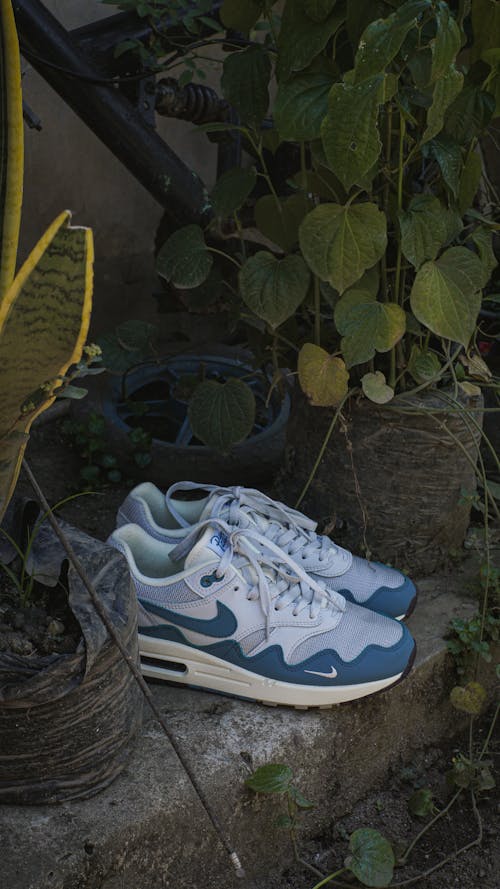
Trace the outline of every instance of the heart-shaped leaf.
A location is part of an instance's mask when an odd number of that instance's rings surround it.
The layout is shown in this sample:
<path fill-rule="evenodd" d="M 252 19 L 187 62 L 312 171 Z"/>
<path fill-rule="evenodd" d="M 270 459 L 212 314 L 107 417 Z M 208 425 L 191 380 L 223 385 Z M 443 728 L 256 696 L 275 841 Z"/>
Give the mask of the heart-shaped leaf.
<path fill-rule="evenodd" d="M 336 327 L 343 336 L 341 347 L 348 368 L 363 363 L 374 357 L 376 351 L 381 352 L 389 351 L 402 337 L 406 328 L 406 315 L 403 309 L 395 303 L 383 303 L 376 300 L 369 292 L 352 289 L 336 305 L 334 316 Z"/>
<path fill-rule="evenodd" d="M 427 817 L 433 814 L 435 808 L 432 791 L 427 788 L 421 788 L 413 793 L 408 802 L 408 807 L 411 814 L 420 817 Z"/>
<path fill-rule="evenodd" d="M 292 250 L 299 238 L 299 228 L 300 224 L 311 208 L 313 204 L 305 194 L 295 194 L 288 198 L 280 198 L 277 202 L 273 194 L 266 194 L 255 203 L 255 223 L 260 232 L 267 238 L 283 250 Z"/>
<path fill-rule="evenodd" d="M 484 226 L 479 226 L 472 235 L 472 239 L 478 251 L 479 257 L 481 261 L 483 269 L 483 278 L 482 287 L 488 283 L 493 271 L 497 268 L 498 264 L 495 253 L 493 249 L 493 233 Z"/>
<path fill-rule="evenodd" d="M 487 696 L 485 688 L 479 682 L 469 682 L 465 687 L 455 686 L 450 693 L 450 703 L 457 709 L 472 715 L 478 715 L 482 712 Z"/>
<path fill-rule="evenodd" d="M 370 828 L 362 828 L 353 832 L 349 841 L 350 856 L 346 860 L 345 864 L 364 885 L 370 887 L 387 887 L 392 879 L 395 860 L 391 844 L 377 831 Z"/>
<path fill-rule="evenodd" d="M 280 83 L 278 88 L 274 110 L 274 120 L 281 138 L 285 140 L 309 141 L 320 137 L 322 121 L 328 110 L 328 96 L 334 80 L 332 70 L 326 69 L 322 71 L 306 71 Z"/>
<path fill-rule="evenodd" d="M 343 206 L 331 203 L 318 206 L 306 216 L 299 230 L 299 239 L 302 252 L 311 269 L 323 280 L 327 281 L 341 293 L 361 278 L 365 270 L 372 267 L 381 257 L 385 251 L 387 243 L 386 220 L 384 213 L 374 204 L 368 203 L 354 204 Z"/>
<path fill-rule="evenodd" d="M 298 360 L 298 372 L 301 388 L 308 397 L 312 405 L 320 407 L 327 407 L 339 405 L 348 392 L 348 383 L 349 375 L 343 360 L 337 357 L 333 357 L 320 347 L 310 343 L 305 343 L 301 348 Z"/>
<path fill-rule="evenodd" d="M 417 273 L 410 296 L 411 308 L 417 319 L 435 334 L 467 346 L 474 330 L 481 303 L 480 289 L 484 278 L 483 266 L 479 257 L 464 247 L 451 247 L 437 260 L 424 263 Z"/>
<path fill-rule="evenodd" d="M 277 73 L 279 81 L 288 78 L 293 72 L 300 71 L 308 67 L 311 63 L 323 50 L 330 39 L 337 31 L 346 19 L 345 5 L 341 3 L 336 4 L 329 15 L 323 21 L 314 21 L 307 13 L 304 6 L 304 0 L 286 0 L 278 40 L 278 54 Z"/>
<path fill-rule="evenodd" d="M 434 87 L 432 103 L 427 113 L 427 125 L 421 140 L 424 143 L 433 138 L 442 130 L 444 123 L 444 117 L 448 108 L 460 92 L 462 90 L 464 78 L 462 73 L 458 71 L 453 64 L 444 76 L 438 79 Z"/>
<path fill-rule="evenodd" d="M 490 121 L 495 111 L 495 98 L 475 84 L 469 83 L 462 90 L 449 107 L 445 116 L 445 122 L 444 133 L 450 138 L 461 145 L 467 144 L 484 130 Z"/>
<path fill-rule="evenodd" d="M 355 184 L 365 185 L 366 174 L 375 166 L 381 151 L 381 142 L 377 125 L 380 104 L 384 101 L 385 85 L 384 75 L 378 75 L 359 83 L 350 83 L 344 82 L 333 85 L 330 92 L 328 106 L 328 113 L 323 122 L 321 129 L 322 140 L 328 163 L 347 191 Z"/>
<path fill-rule="evenodd" d="M 436 160 L 440 168 L 443 178 L 455 197 L 457 197 L 459 188 L 462 165 L 462 153 L 459 144 L 443 132 L 437 137 L 429 142 L 427 146 L 424 146 L 424 154 L 430 156 Z"/>
<path fill-rule="evenodd" d="M 288 790 L 293 774 L 289 766 L 277 763 L 270 763 L 256 769 L 254 773 L 244 781 L 246 786 L 258 793 L 283 793 Z"/>
<path fill-rule="evenodd" d="M 402 250 L 405 257 L 418 269 L 424 261 L 434 259 L 442 246 L 446 243 L 448 234 L 448 212 L 437 198 L 431 195 L 417 195 L 411 201 L 406 212 L 402 212 L 399 217 Z"/>
<path fill-rule="evenodd" d="M 195 391 L 190 401 L 188 409 L 189 420 L 194 435 L 206 445 L 227 454 L 232 446 L 244 440 L 250 433 L 253 427 L 255 418 L 255 398 L 250 388 L 241 380 L 233 378 L 224 383 L 209 380 L 201 383 Z"/>
<path fill-rule="evenodd" d="M 237 109 L 241 116 L 242 120 L 258 128 L 267 111 L 269 103 L 269 84 L 271 73 L 271 65 L 268 53 L 261 44 L 253 44 L 242 51 L 232 53 L 225 58 L 221 80 L 222 91 L 227 101 Z"/>
<path fill-rule="evenodd" d="M 451 65 L 454 61 L 461 47 L 461 34 L 460 29 L 450 10 L 449 4 L 440 0 L 436 14 L 436 35 L 430 42 L 432 55 L 431 72 L 431 83 L 446 75 Z"/>
<path fill-rule="evenodd" d="M 206 246 L 202 229 L 196 225 L 189 225 L 174 232 L 162 246 L 157 256 L 156 265 L 158 274 L 180 289 L 190 289 L 198 286 L 203 283 L 208 276 L 212 267 L 213 259 Z"/>
<path fill-rule="evenodd" d="M 436 378 L 441 368 L 440 362 L 436 354 L 427 350 L 419 348 L 415 343 L 412 348 L 408 365 L 408 369 L 415 381 L 419 384 L 427 382 Z"/>
<path fill-rule="evenodd" d="M 361 37 L 355 60 L 355 81 L 359 82 L 383 71 L 396 56 L 407 34 L 412 28 L 417 26 L 417 18 L 430 4 L 429 0 L 409 0 L 387 18 L 375 20 L 368 25 Z"/>
<path fill-rule="evenodd" d="M 257 0 L 224 0 L 220 12 L 220 19 L 225 28 L 231 30 L 239 32 L 246 33 L 253 27 L 258 20 L 262 11 L 260 2 Z"/>
<path fill-rule="evenodd" d="M 272 328 L 276 328 L 292 315 L 306 297 L 310 281 L 310 273 L 302 258 L 297 255 L 291 255 L 279 260 L 269 252 L 260 251 L 248 260 L 241 269 L 239 277 L 241 296 L 248 307 L 260 318 L 267 322 Z"/>
<path fill-rule="evenodd" d="M 377 404 L 384 404 L 392 400 L 394 396 L 394 391 L 391 387 L 387 385 L 385 375 L 379 371 L 366 374 L 362 377 L 361 383 L 363 392 L 368 399 Z"/>
<path fill-rule="evenodd" d="M 224 218 L 230 216 L 235 212 L 239 210 L 254 188 L 256 181 L 256 172 L 254 168 L 244 169 L 239 166 L 228 170 L 219 177 L 211 193 L 210 197 L 214 212 L 217 217 Z"/>
<path fill-rule="evenodd" d="M 478 153 L 472 151 L 468 156 L 464 165 L 460 181 L 458 198 L 460 210 L 463 214 L 467 210 L 472 207 L 474 199 L 478 189 L 483 171 L 483 167 L 481 157 Z"/>

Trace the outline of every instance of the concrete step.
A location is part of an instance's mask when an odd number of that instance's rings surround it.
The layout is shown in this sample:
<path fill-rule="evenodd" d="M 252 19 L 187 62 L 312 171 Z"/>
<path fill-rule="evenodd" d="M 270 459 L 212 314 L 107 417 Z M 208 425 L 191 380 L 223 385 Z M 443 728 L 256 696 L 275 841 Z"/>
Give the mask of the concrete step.
<path fill-rule="evenodd" d="M 147 714 L 143 731 L 119 780 L 94 799 L 52 807 L 2 807 L 0 811 L 0 884 L 7 889 L 191 889 L 266 888 L 268 875 L 280 873 L 290 861 L 288 834 L 273 827 L 277 812 L 276 799 L 258 797 L 244 788 L 244 780 L 255 767 L 272 761 L 290 764 L 302 792 L 317 805 L 305 818 L 305 832 L 312 836 L 331 825 L 333 818 L 349 812 L 354 803 L 383 782 L 390 767 L 410 762 L 413 752 L 451 737 L 463 728 L 465 718 L 448 704 L 448 694 L 456 679 L 443 637 L 452 616 L 467 617 L 477 609 L 471 590 L 473 574 L 463 564 L 453 575 L 436 576 L 421 583 L 419 605 L 409 624 L 417 641 L 418 653 L 414 670 L 404 682 L 381 695 L 325 710 L 298 711 L 281 707 L 272 708 L 165 684 L 154 686 L 156 698 L 175 735 L 238 852 L 251 879 L 237 881 L 185 773 L 156 722 Z"/>

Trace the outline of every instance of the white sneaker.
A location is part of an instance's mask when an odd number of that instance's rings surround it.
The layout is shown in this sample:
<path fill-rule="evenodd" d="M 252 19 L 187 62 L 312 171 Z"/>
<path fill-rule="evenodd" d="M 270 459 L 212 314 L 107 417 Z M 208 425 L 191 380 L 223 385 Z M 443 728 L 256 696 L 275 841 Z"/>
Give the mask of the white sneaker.
<path fill-rule="evenodd" d="M 209 520 L 192 530 L 177 547 L 153 538 L 136 524 L 126 524 L 112 534 L 107 542 L 125 555 L 136 586 L 140 606 L 139 639 L 143 674 L 271 704 L 283 704 L 302 708 L 331 705 L 360 698 L 388 688 L 406 675 L 414 659 L 415 644 L 404 624 L 355 605 L 311 579 L 293 559 L 254 529 L 236 529 L 219 520 Z"/>
<path fill-rule="evenodd" d="M 258 530 L 268 541 L 272 541 L 295 560 L 317 582 L 321 581 L 331 591 L 339 592 L 349 601 L 400 620 L 410 615 L 416 603 L 417 591 L 413 582 L 397 569 L 363 559 L 338 546 L 327 537 L 316 533 L 316 524 L 301 513 L 255 490 L 241 487 L 226 488 L 186 482 L 175 483 L 165 495 L 153 484 L 146 482 L 132 489 L 117 513 L 117 526 L 132 522 L 140 525 L 150 536 L 167 543 L 177 544 L 198 523 L 210 518 L 221 518 L 231 526 Z M 199 492 L 201 498 L 194 500 L 179 499 L 178 492 Z"/>

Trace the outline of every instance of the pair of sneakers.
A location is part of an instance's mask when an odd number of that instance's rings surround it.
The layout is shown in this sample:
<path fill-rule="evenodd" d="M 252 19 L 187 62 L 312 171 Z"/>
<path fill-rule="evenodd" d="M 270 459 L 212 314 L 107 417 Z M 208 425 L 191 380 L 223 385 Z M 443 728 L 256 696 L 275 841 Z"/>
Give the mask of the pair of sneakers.
<path fill-rule="evenodd" d="M 409 615 L 416 602 L 416 586 L 398 570 L 359 558 L 316 532 L 316 524 L 302 514 L 252 489 L 240 487 L 226 488 L 180 481 L 165 494 L 149 482 L 132 489 L 117 513 L 117 528 L 107 542 L 125 555 L 139 598 L 139 641 L 142 671 L 146 675 L 274 705 L 283 704 L 299 708 L 324 707 L 370 695 L 394 685 L 409 672 L 415 655 L 415 644 L 402 619 Z"/>

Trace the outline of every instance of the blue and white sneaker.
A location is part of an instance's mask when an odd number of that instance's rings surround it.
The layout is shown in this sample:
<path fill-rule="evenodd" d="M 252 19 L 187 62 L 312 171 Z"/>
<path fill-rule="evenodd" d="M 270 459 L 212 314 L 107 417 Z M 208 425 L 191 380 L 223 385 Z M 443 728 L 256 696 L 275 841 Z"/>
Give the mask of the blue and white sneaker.
<path fill-rule="evenodd" d="M 139 644 L 144 675 L 275 705 L 281 704 L 304 708 L 313 706 L 326 707 L 367 696 L 392 686 L 410 671 L 416 646 L 406 626 L 390 618 L 359 607 L 311 579 L 293 559 L 256 531 L 235 529 L 221 521 L 204 521 L 177 546 L 154 539 L 136 524 L 127 524 L 114 531 L 107 542 L 125 555 L 137 590 L 139 602 Z"/>
<path fill-rule="evenodd" d="M 313 580 L 321 582 L 332 592 L 339 592 L 349 601 L 400 620 L 409 616 L 416 604 L 417 591 L 413 582 L 397 569 L 363 559 L 334 543 L 330 538 L 316 533 L 316 524 L 301 513 L 268 497 L 257 490 L 240 487 L 227 488 L 183 482 L 173 485 L 165 495 L 153 484 L 146 482 L 133 489 L 118 511 L 117 526 L 132 522 L 138 524 L 154 538 L 172 544 L 178 543 L 199 523 L 211 518 L 221 518 L 232 526 L 255 530 L 282 549 L 285 554 L 293 557 Z M 179 492 L 198 492 L 201 499 L 191 500 L 179 499 Z"/>

